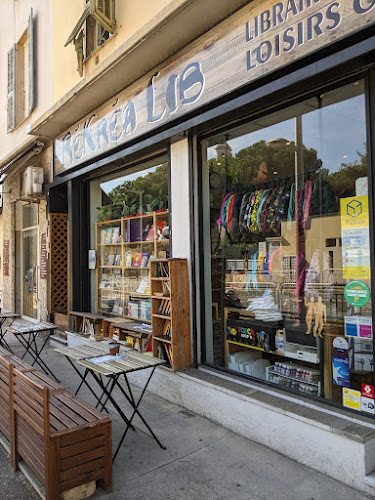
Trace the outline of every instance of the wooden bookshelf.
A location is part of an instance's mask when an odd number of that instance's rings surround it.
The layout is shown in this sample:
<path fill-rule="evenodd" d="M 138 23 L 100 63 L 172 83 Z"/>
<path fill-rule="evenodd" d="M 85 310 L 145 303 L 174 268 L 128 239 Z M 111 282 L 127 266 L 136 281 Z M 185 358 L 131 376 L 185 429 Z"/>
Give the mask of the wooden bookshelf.
<path fill-rule="evenodd" d="M 175 371 L 190 367 L 191 363 L 190 317 L 189 298 L 189 285 L 187 259 L 152 259 L 151 264 L 151 312 L 153 355 L 167 361 L 167 367 Z"/>
<path fill-rule="evenodd" d="M 162 212 L 151 212 L 143 215 L 127 216 L 120 219 L 96 223 L 96 254 L 97 258 L 96 273 L 96 312 L 125 318 L 129 318 L 143 322 L 150 322 L 150 258 L 167 256 L 169 240 L 160 240 L 160 235 L 163 225 L 168 224 L 169 216 L 168 210 Z"/>

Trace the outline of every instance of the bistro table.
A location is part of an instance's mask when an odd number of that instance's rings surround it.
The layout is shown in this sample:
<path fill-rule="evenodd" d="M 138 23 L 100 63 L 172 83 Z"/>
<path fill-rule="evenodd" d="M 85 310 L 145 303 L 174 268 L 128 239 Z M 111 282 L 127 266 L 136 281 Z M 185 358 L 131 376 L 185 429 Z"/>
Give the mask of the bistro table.
<path fill-rule="evenodd" d="M 129 429 L 135 430 L 132 424 L 133 419 L 137 414 L 152 436 L 162 449 L 165 449 L 138 409 L 155 369 L 159 365 L 165 364 L 164 360 L 145 355 L 131 349 L 123 348 L 117 356 L 110 356 L 107 341 L 96 343 L 89 341 L 84 341 L 81 345 L 73 347 L 65 347 L 54 350 L 59 353 L 64 355 L 81 379 L 76 395 L 84 383 L 95 397 L 100 410 L 105 410 L 108 402 L 113 405 L 126 425 L 123 435 L 112 458 L 115 459 Z M 152 368 L 151 372 L 142 390 L 140 397 L 136 401 L 127 376 L 130 373 L 148 368 Z M 116 386 L 132 407 L 132 414 L 128 418 L 117 401 L 113 397 L 112 392 Z M 102 391 L 98 395 L 92 388 L 86 379 L 89 373 Z M 125 380 L 127 392 L 118 381 L 122 375 Z M 74 365 L 76 363 L 84 368 L 84 374 Z"/>
<path fill-rule="evenodd" d="M 15 337 L 25 349 L 25 351 L 20 359 L 24 359 L 27 353 L 30 354 L 33 359 L 32 366 L 36 363 L 47 375 L 50 374 L 54 377 L 57 382 L 60 382 L 51 370 L 41 358 L 41 354 L 47 343 L 50 335 L 57 326 L 54 323 L 42 322 L 41 323 L 24 325 L 12 326 L 7 328 L 7 332 L 12 333 Z M 46 334 L 44 341 L 39 348 L 36 341 L 38 334 L 42 332 Z"/>
<path fill-rule="evenodd" d="M 4 348 L 5 348 L 12 353 L 14 353 L 13 352 L 8 343 L 6 342 L 5 337 L 5 332 L 6 334 L 8 328 L 13 324 L 14 320 L 20 316 L 20 315 L 15 313 L 9 312 L 1 312 L 0 315 L 0 346 Z M 3 325 L 7 319 L 11 319 L 11 320 L 10 324 L 9 324 L 6 329 Z"/>

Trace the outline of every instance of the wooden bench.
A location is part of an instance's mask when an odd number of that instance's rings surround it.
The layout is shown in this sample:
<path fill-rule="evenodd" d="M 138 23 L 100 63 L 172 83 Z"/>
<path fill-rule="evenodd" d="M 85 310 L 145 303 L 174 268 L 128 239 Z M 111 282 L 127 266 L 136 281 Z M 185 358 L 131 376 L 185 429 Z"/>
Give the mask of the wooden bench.
<path fill-rule="evenodd" d="M 16 470 L 20 459 L 24 461 L 39 480 L 45 487 L 47 500 L 59 500 L 62 492 L 95 480 L 101 480 L 106 488 L 112 486 L 112 465 L 111 420 L 78 398 L 74 397 L 64 388 L 14 356 L 0 352 L 0 430 L 10 443 L 12 467 Z"/>

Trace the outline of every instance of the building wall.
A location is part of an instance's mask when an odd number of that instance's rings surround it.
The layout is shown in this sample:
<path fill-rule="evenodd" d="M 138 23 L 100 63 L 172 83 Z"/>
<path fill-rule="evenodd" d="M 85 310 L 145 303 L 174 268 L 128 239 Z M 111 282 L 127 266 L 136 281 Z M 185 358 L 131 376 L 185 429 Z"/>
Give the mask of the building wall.
<path fill-rule="evenodd" d="M 77 68 L 77 58 L 73 42 L 64 48 L 65 43 L 80 17 L 84 9 L 85 1 L 81 0 L 55 0 L 53 8 L 53 21 L 54 37 L 53 41 L 54 61 L 53 67 L 54 73 L 54 102 L 58 101 L 72 88 L 81 81 Z M 153 18 L 173 0 L 140 0 L 136 2 L 128 0 L 116 0 L 115 6 L 116 30 L 114 35 L 91 55 L 84 64 L 83 77 L 87 76 L 100 64 Z M 63 24 L 60 20 L 65 19 Z"/>
<path fill-rule="evenodd" d="M 53 21 L 52 9 L 53 3 L 49 0 L 24 0 L 20 1 L 8 0 L 1 0 L 0 34 L 0 66 L 2 70 L 2 75 L 0 87 L 0 162 L 15 150 L 28 141 L 35 140 L 35 137 L 27 136 L 28 127 L 53 104 L 53 67 L 51 63 L 53 55 L 52 37 Z M 35 107 L 33 113 L 7 135 L 7 54 L 13 45 L 18 42 L 27 29 L 30 11 L 33 7 L 34 23 L 34 79 Z"/>
<path fill-rule="evenodd" d="M 13 172 L 7 177 L 3 186 L 4 197 L 3 216 L 3 240 L 9 240 L 9 276 L 3 276 L 3 286 L 4 290 L 3 299 L 3 306 L 5 310 L 20 312 L 21 304 L 21 298 L 16 287 L 16 279 L 21 280 L 20 270 L 20 256 L 17 252 L 16 245 L 15 217 L 16 201 L 21 198 L 21 182 L 22 174 L 25 168 Z M 44 181 L 49 183 L 52 179 L 52 146 L 50 148 L 32 159 L 33 166 L 44 167 Z M 38 278 L 38 295 L 40 318 L 42 320 L 47 320 L 48 316 L 48 280 Z M 49 244 L 47 224 L 46 199 L 41 199 L 39 206 L 34 203 L 35 209 L 39 211 L 38 239 L 38 248 L 40 253 L 41 237 L 42 233 L 47 233 L 47 249 Z"/>

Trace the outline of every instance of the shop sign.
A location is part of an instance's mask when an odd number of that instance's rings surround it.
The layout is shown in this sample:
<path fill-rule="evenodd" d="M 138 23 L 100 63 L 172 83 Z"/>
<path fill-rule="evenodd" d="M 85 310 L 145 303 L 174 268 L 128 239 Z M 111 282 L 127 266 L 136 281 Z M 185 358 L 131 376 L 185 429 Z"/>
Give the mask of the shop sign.
<path fill-rule="evenodd" d="M 362 384 L 361 387 L 361 411 L 366 412 L 371 414 L 375 414 L 375 409 L 374 390 L 374 386 L 372 385 L 366 384 Z"/>
<path fill-rule="evenodd" d="M 107 152 L 186 114 L 196 110 L 278 68 L 283 67 L 311 53 L 375 23 L 375 0 L 343 0 L 339 2 L 330 0 L 274 0 L 252 2 L 168 60 L 156 71 L 151 72 L 118 94 L 113 99 L 86 116 L 58 137 L 55 142 L 55 172 L 59 174 L 97 156 Z"/>
<path fill-rule="evenodd" d="M 3 243 L 3 275 L 5 276 L 9 276 L 9 240 L 4 240 Z"/>
<path fill-rule="evenodd" d="M 361 408 L 360 402 L 361 398 L 361 392 L 356 390 L 351 389 L 344 387 L 343 390 L 343 405 L 346 407 L 357 410 L 360 410 Z"/>
<path fill-rule="evenodd" d="M 46 233 L 42 233 L 41 237 L 41 241 L 40 262 L 40 279 L 47 279 L 47 244 Z"/>
<path fill-rule="evenodd" d="M 344 292 L 344 296 L 349 305 L 357 307 L 361 307 L 365 306 L 368 302 L 370 298 L 370 291 L 366 284 L 358 280 L 349 282 L 345 285 Z"/>
<path fill-rule="evenodd" d="M 369 232 L 368 196 L 357 196 L 355 197 L 344 198 L 340 200 L 341 208 L 342 255 L 343 265 L 343 277 L 346 279 L 370 279 L 370 255 Z"/>

